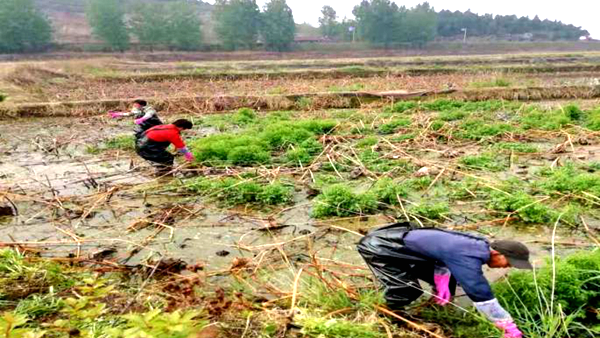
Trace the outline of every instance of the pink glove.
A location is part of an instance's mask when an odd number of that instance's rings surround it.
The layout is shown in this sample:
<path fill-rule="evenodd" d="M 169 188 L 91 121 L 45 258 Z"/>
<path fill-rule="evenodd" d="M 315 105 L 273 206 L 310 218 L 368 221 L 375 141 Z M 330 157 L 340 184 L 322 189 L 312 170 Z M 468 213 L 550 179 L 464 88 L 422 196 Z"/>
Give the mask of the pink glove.
<path fill-rule="evenodd" d="M 119 112 L 113 111 L 109 111 L 108 113 L 111 117 L 112 118 L 118 118 L 122 116 L 123 115 Z"/>
<path fill-rule="evenodd" d="M 189 162 L 192 162 L 194 160 L 194 156 L 193 155 L 191 152 L 188 152 L 184 154 L 185 159 Z"/>
<path fill-rule="evenodd" d="M 145 122 L 146 120 L 146 119 L 142 117 L 142 118 L 137 119 L 135 120 L 135 124 L 139 125 Z"/>
<path fill-rule="evenodd" d="M 437 292 L 436 298 L 435 300 L 437 304 L 444 306 L 448 304 L 451 298 L 451 293 L 449 289 L 449 284 L 451 276 L 449 275 L 434 275 L 434 281 Z"/>
<path fill-rule="evenodd" d="M 500 329 L 504 331 L 504 338 L 522 338 L 523 336 L 522 332 L 518 329 L 517 325 L 511 320 L 506 320 L 504 321 L 499 321 L 495 323 L 495 326 Z"/>

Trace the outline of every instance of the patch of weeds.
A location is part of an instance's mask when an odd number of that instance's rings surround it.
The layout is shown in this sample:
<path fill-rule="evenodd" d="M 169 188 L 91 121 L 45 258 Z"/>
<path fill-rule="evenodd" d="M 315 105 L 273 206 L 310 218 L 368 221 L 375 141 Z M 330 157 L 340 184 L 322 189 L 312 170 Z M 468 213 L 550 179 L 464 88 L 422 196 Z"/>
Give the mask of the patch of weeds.
<path fill-rule="evenodd" d="M 365 148 L 372 147 L 378 144 L 379 142 L 379 138 L 374 136 L 370 136 L 372 137 L 367 137 L 360 140 L 356 143 L 356 146 L 359 148 Z"/>
<path fill-rule="evenodd" d="M 527 130 L 530 129 L 538 129 L 551 131 L 554 130 L 559 130 L 565 126 L 572 123 L 573 121 L 566 111 L 561 109 L 549 111 L 545 111 L 540 109 L 533 109 L 521 115 L 520 123 L 523 128 Z"/>
<path fill-rule="evenodd" d="M 415 206 L 410 207 L 409 210 L 412 213 L 433 220 L 442 218 L 444 214 L 446 214 L 451 210 L 447 202 L 426 202 Z"/>
<path fill-rule="evenodd" d="M 180 310 L 170 313 L 166 313 L 159 309 L 155 309 L 146 313 L 125 315 L 126 323 L 120 328 L 109 330 L 113 337 L 171 337 L 175 338 L 180 337 L 190 337 L 199 335 L 202 330 L 209 322 L 202 318 L 202 312 L 194 310 L 180 311 Z"/>
<path fill-rule="evenodd" d="M 321 338 L 325 337 L 330 338 L 346 338 L 350 337 L 373 338 L 383 338 L 387 336 L 377 330 L 376 324 L 372 323 L 357 323 L 344 319 L 329 319 L 321 317 L 304 316 L 299 321 L 302 328 L 301 332 L 305 337 Z"/>
<path fill-rule="evenodd" d="M 404 113 L 408 111 L 412 110 L 418 107 L 418 103 L 411 101 L 402 101 L 395 103 L 392 107 L 387 109 L 386 112 L 389 113 Z"/>
<path fill-rule="evenodd" d="M 507 164 L 492 153 L 484 153 L 480 155 L 471 155 L 465 156 L 460 159 L 460 163 L 467 167 L 471 169 L 480 170 L 486 170 L 495 172 L 504 170 L 507 168 Z"/>
<path fill-rule="evenodd" d="M 410 126 L 412 122 L 410 119 L 400 118 L 398 118 L 379 126 L 378 128 L 378 132 L 385 135 L 392 134 L 396 133 L 400 128 L 404 128 Z"/>
<path fill-rule="evenodd" d="M 479 88 L 500 87 L 509 87 L 513 84 L 509 80 L 501 78 L 497 78 L 489 81 L 473 82 L 472 81 L 469 85 L 470 87 L 475 88 Z"/>
<path fill-rule="evenodd" d="M 439 113 L 438 118 L 440 120 L 445 121 L 447 122 L 460 120 L 466 117 L 469 114 L 466 112 L 458 110 L 457 110 L 455 111 L 443 111 Z"/>
<path fill-rule="evenodd" d="M 254 122 L 258 119 L 257 118 L 255 111 L 251 109 L 247 108 L 242 108 L 237 111 L 237 112 L 233 117 L 234 122 L 239 125 L 246 125 Z"/>
<path fill-rule="evenodd" d="M 584 112 L 577 105 L 573 104 L 570 104 L 562 108 L 563 112 L 567 118 L 568 117 L 571 121 L 576 121 L 581 120 L 584 116 Z"/>
<path fill-rule="evenodd" d="M 549 224 L 556 221 L 558 216 L 557 212 L 527 193 L 521 191 L 514 193 L 511 195 L 496 191 L 492 191 L 490 194 L 490 199 L 488 204 L 488 208 L 497 211 L 513 213 L 521 220 L 526 223 L 541 224 Z"/>
<path fill-rule="evenodd" d="M 133 135 L 120 135 L 107 140 L 104 143 L 103 148 L 106 149 L 133 150 L 135 149 L 135 139 Z"/>
<path fill-rule="evenodd" d="M 270 153 L 263 148 L 258 145 L 251 145 L 247 146 L 239 146 L 235 148 L 230 150 L 227 156 L 227 161 L 235 165 L 246 166 L 251 166 L 255 165 L 266 164 L 270 162 L 271 158 Z"/>
<path fill-rule="evenodd" d="M 433 180 L 430 176 L 426 176 L 422 177 L 409 179 L 404 182 L 405 185 L 413 189 L 418 190 L 423 190 L 427 188 L 432 184 Z"/>
<path fill-rule="evenodd" d="M 63 300 L 57 297 L 55 294 L 49 293 L 50 294 L 43 295 L 35 294 L 27 298 L 20 301 L 15 309 L 15 313 L 25 315 L 32 319 L 48 316 L 59 312 L 64 305 Z"/>
<path fill-rule="evenodd" d="M 398 143 L 406 141 L 415 139 L 416 138 L 416 134 L 414 133 L 409 133 L 405 134 L 393 137 L 389 139 L 392 142 L 398 142 Z"/>
<path fill-rule="evenodd" d="M 8 96 L 6 94 L 2 93 L 0 93 L 0 102 L 2 102 L 7 99 Z"/>
<path fill-rule="evenodd" d="M 600 161 L 593 161 L 595 162 L 591 162 L 587 163 L 587 170 L 591 172 L 599 172 L 600 170 Z"/>
<path fill-rule="evenodd" d="M 599 107 L 594 110 L 588 113 L 586 119 L 585 124 L 586 128 L 587 128 L 593 131 L 600 131 L 600 107 Z"/>
<path fill-rule="evenodd" d="M 385 158 L 384 155 L 378 152 L 367 149 L 360 153 L 359 152 L 359 156 L 360 160 L 366 168 L 372 171 L 377 172 L 388 172 L 396 167 L 396 162 L 393 160 Z"/>
<path fill-rule="evenodd" d="M 460 124 L 460 130 L 456 134 L 456 136 L 464 139 L 479 140 L 486 138 L 490 138 L 498 136 L 508 132 L 513 132 L 516 128 L 509 124 L 500 122 L 490 122 L 480 119 L 468 119 Z"/>
<path fill-rule="evenodd" d="M 419 315 L 427 322 L 434 322 L 443 327 L 448 336 L 459 338 L 490 337 L 500 337 L 501 335 L 491 322 L 486 319 L 473 307 L 467 312 L 452 306 L 444 307 L 424 307 Z"/>
<path fill-rule="evenodd" d="M 279 182 L 269 183 L 262 183 L 247 179 L 226 178 L 218 180 L 212 180 L 205 178 L 199 178 L 185 183 L 184 188 L 189 191 L 194 192 L 215 200 L 227 206 L 231 206 L 248 204 L 267 205 L 274 205 L 285 204 L 291 202 L 293 197 L 293 189 L 289 186 Z"/>
<path fill-rule="evenodd" d="M 539 152 L 539 148 L 535 146 L 526 143 L 506 142 L 501 142 L 494 145 L 494 148 L 497 149 L 513 151 L 517 153 L 534 153 Z"/>
<path fill-rule="evenodd" d="M 358 312 L 363 311 L 373 311 L 375 307 L 385 303 L 381 290 L 360 290 L 357 294 L 357 299 L 351 297 L 346 290 L 340 289 L 333 289 L 320 280 L 310 278 L 304 285 L 302 292 L 305 296 L 298 306 L 324 313 L 329 313 L 343 309 L 351 309 Z"/>
<path fill-rule="evenodd" d="M 229 163 L 230 154 L 234 154 L 231 159 L 235 160 L 238 159 L 244 163 L 261 164 L 266 163 L 270 160 L 269 145 L 258 137 L 249 135 L 227 134 L 219 134 L 197 139 L 188 143 L 195 156 L 197 161 L 209 165 L 223 165 Z M 252 154 L 244 155 L 250 150 L 258 154 Z M 258 160 L 264 160 L 264 162 L 258 162 Z M 265 152 L 267 155 L 265 158 Z"/>
<path fill-rule="evenodd" d="M 313 156 L 304 148 L 299 147 L 297 148 L 291 148 L 287 151 L 285 155 L 285 159 L 287 163 L 293 166 L 300 166 L 300 165 L 304 166 L 312 162 Z"/>
<path fill-rule="evenodd" d="M 600 196 L 600 175 L 596 173 L 586 173 L 576 168 L 574 164 L 568 162 L 566 165 L 558 169 L 541 173 L 547 177 L 538 185 L 543 189 L 549 193 L 554 193 L 558 192 L 565 193 L 576 193 L 587 192 L 596 196 Z"/>
<path fill-rule="evenodd" d="M 376 197 L 378 201 L 387 205 L 398 205 L 399 203 L 398 198 L 403 198 L 407 197 L 409 192 L 407 186 L 399 184 L 395 182 L 390 178 L 386 177 L 378 180 L 370 190 Z"/>
<path fill-rule="evenodd" d="M 422 104 L 423 108 L 429 111 L 437 111 L 441 112 L 446 111 L 458 109 L 464 106 L 465 102 L 461 101 L 452 100 L 444 99 L 439 99 L 432 102 L 426 102 Z"/>
<path fill-rule="evenodd" d="M 510 312 L 526 337 L 546 337 L 551 336 L 592 337 L 600 333 L 597 314 L 588 309 L 596 309 L 600 307 L 600 250 L 575 253 L 563 259 L 557 259 L 554 264 L 550 261 L 534 273 L 521 271 L 512 273 L 504 280 L 493 285 L 494 292 L 506 310 Z"/>
<path fill-rule="evenodd" d="M 345 66 L 347 67 L 343 67 L 338 70 L 339 72 L 344 73 L 356 75 L 364 75 L 369 73 L 370 72 L 369 69 L 366 68 L 361 66 Z"/>
<path fill-rule="evenodd" d="M 442 129 L 447 124 L 443 121 L 437 120 L 434 120 L 431 124 L 431 130 L 436 131 L 438 131 Z"/>
<path fill-rule="evenodd" d="M 303 109 L 306 110 L 310 109 L 313 103 L 313 99 L 308 97 L 301 97 L 296 101 L 296 105 L 299 109 Z"/>
<path fill-rule="evenodd" d="M 335 217 L 345 217 L 365 214 L 369 214 L 377 210 L 377 201 L 375 196 L 371 193 L 354 193 L 351 188 L 343 184 L 339 184 L 328 187 L 324 190 L 322 194 L 317 197 L 312 213 L 312 216 L 316 218 Z"/>
<path fill-rule="evenodd" d="M 365 87 L 365 85 L 360 83 L 355 83 L 357 84 L 353 84 L 345 86 L 340 86 L 334 85 L 329 87 L 327 91 L 337 93 L 342 92 L 350 92 L 363 90 Z"/>

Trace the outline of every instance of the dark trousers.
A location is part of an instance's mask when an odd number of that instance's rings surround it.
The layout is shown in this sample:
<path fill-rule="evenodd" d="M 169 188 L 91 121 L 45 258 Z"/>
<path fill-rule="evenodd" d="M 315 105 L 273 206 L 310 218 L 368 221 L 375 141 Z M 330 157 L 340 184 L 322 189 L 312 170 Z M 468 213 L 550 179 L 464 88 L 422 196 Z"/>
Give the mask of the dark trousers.
<path fill-rule="evenodd" d="M 384 289 L 384 296 L 389 308 L 401 308 L 411 303 L 420 297 L 423 293 L 419 280 L 424 281 L 434 286 L 433 276 L 436 262 L 428 258 L 418 254 L 405 247 L 403 238 L 411 230 L 410 223 L 402 223 L 374 230 L 362 239 L 357 246 L 359 252 Z M 456 280 L 451 277 L 450 286 L 450 291 L 454 295 L 456 287 Z"/>
<path fill-rule="evenodd" d="M 153 164 L 159 172 L 167 172 L 172 170 L 175 156 L 166 150 L 170 144 L 169 142 L 158 142 L 150 140 L 144 135 L 136 140 L 136 152 L 139 156 Z"/>

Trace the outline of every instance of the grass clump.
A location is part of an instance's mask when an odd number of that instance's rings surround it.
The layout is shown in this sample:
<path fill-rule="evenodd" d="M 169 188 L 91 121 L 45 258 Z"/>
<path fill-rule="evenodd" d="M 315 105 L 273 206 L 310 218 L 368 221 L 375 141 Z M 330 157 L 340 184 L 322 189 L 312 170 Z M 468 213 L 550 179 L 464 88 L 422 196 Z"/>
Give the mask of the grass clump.
<path fill-rule="evenodd" d="M 427 102 L 422 104 L 423 108 L 430 111 L 438 111 L 440 112 L 452 110 L 459 109 L 463 107 L 465 103 L 462 101 L 451 100 L 445 99 L 439 99 L 432 102 Z"/>
<path fill-rule="evenodd" d="M 346 338 L 350 337 L 373 338 L 382 338 L 386 337 L 382 332 L 378 331 L 374 323 L 357 323 L 344 319 L 335 318 L 331 319 L 308 316 L 301 319 L 300 323 L 302 326 L 302 334 L 307 337 L 320 338 Z"/>
<path fill-rule="evenodd" d="M 501 78 L 497 78 L 489 81 L 478 81 L 470 83 L 470 87 L 477 88 L 484 88 L 505 87 L 509 87 L 513 84 L 509 80 Z"/>
<path fill-rule="evenodd" d="M 556 170 L 541 173 L 547 177 L 540 183 L 540 187 L 548 193 L 579 193 L 586 192 L 596 196 L 600 196 L 600 175 L 597 173 L 587 173 L 577 169 L 573 163 L 567 163 L 566 165 Z"/>
<path fill-rule="evenodd" d="M 107 149 L 131 150 L 135 150 L 135 139 L 133 135 L 120 135 L 107 140 L 104 143 L 104 148 Z"/>
<path fill-rule="evenodd" d="M 585 126 L 589 129 L 593 131 L 600 131 L 600 107 L 588 113 L 585 123 Z"/>
<path fill-rule="evenodd" d="M 439 113 L 438 118 L 439 120 L 447 122 L 455 121 L 460 120 L 466 117 L 467 116 L 467 112 L 457 110 L 455 111 L 444 111 Z"/>
<path fill-rule="evenodd" d="M 293 188 L 280 182 L 266 183 L 257 182 L 251 179 L 226 178 L 218 180 L 212 180 L 205 178 L 199 178 L 185 184 L 184 189 L 218 201 L 224 205 L 229 206 L 244 205 L 249 204 L 274 206 L 291 202 L 293 198 Z"/>
<path fill-rule="evenodd" d="M 580 252 L 563 259 L 557 259 L 554 263 L 550 261 L 535 273 L 529 272 L 515 272 L 510 274 L 506 280 L 494 284 L 494 292 L 503 305 L 511 314 L 524 333 L 526 337 L 563 337 L 567 336 L 576 337 L 596 337 L 600 332 L 597 315 L 592 309 L 600 309 L 600 250 L 585 252 Z"/>
<path fill-rule="evenodd" d="M 242 108 L 237 111 L 237 112 L 233 117 L 233 119 L 237 125 L 246 125 L 254 122 L 257 120 L 257 116 L 254 110 L 247 108 Z"/>
<path fill-rule="evenodd" d="M 534 153 L 539 152 L 539 148 L 530 144 L 513 142 L 501 142 L 494 145 L 494 148 L 498 149 L 503 150 L 513 151 L 517 153 Z"/>
<path fill-rule="evenodd" d="M 377 198 L 371 193 L 354 193 L 351 188 L 343 184 L 337 184 L 325 189 L 322 194 L 317 197 L 312 213 L 312 216 L 316 218 L 335 217 L 346 217 L 372 213 L 373 211 L 377 210 Z"/>
<path fill-rule="evenodd" d="M 490 138 L 498 136 L 508 132 L 513 132 L 516 128 L 509 124 L 501 122 L 489 122 L 482 119 L 470 119 L 466 120 L 460 124 L 460 130 L 456 134 L 459 138 L 474 140 L 480 140 L 486 138 Z"/>
<path fill-rule="evenodd" d="M 202 163 L 214 166 L 228 164 L 242 165 L 263 164 L 268 163 L 271 157 L 268 144 L 256 136 L 231 134 L 227 133 L 226 134 L 214 135 L 192 141 L 189 144 L 197 160 Z"/>
<path fill-rule="evenodd" d="M 393 134 L 397 132 L 400 128 L 404 128 L 410 126 L 412 122 L 411 121 L 410 119 L 400 118 L 393 120 L 378 127 L 378 130 L 380 134 L 388 135 L 389 134 Z"/>
<path fill-rule="evenodd" d="M 434 220 L 435 219 L 441 219 L 444 215 L 450 211 L 450 208 L 447 202 L 427 202 L 412 207 L 409 209 L 411 213 L 430 219 Z"/>
<path fill-rule="evenodd" d="M 385 112 L 392 113 L 404 113 L 408 111 L 412 110 L 418 107 L 418 105 L 416 102 L 408 101 L 401 101 L 396 103 Z"/>
<path fill-rule="evenodd" d="M 546 111 L 539 109 L 533 109 L 523 114 L 520 119 L 520 124 L 525 130 L 534 129 L 549 130 L 547 131 L 559 130 L 565 126 L 574 122 L 576 120 L 572 119 L 574 113 L 561 109 L 550 111 Z"/>
<path fill-rule="evenodd" d="M 372 137 L 367 137 L 360 140 L 356 143 L 356 146 L 359 148 L 365 148 L 372 147 L 378 144 L 379 143 L 379 139 L 378 137 L 370 136 Z"/>
<path fill-rule="evenodd" d="M 542 224 L 549 224 L 557 220 L 558 215 L 556 211 L 550 208 L 532 196 L 522 191 L 515 193 L 511 195 L 496 191 L 490 192 L 490 200 L 487 207 L 492 210 L 512 213 L 525 223 Z"/>
<path fill-rule="evenodd" d="M 406 186 L 398 184 L 390 178 L 386 177 L 378 180 L 372 188 L 371 191 L 376 197 L 379 202 L 389 205 L 398 205 L 399 203 L 398 198 L 404 198 L 408 196 L 408 190 Z"/>
<path fill-rule="evenodd" d="M 467 167 L 471 169 L 480 170 L 494 171 L 495 172 L 505 170 L 508 164 L 502 162 L 498 157 L 491 153 L 484 153 L 480 155 L 471 155 L 465 156 L 460 159 L 460 163 Z"/>

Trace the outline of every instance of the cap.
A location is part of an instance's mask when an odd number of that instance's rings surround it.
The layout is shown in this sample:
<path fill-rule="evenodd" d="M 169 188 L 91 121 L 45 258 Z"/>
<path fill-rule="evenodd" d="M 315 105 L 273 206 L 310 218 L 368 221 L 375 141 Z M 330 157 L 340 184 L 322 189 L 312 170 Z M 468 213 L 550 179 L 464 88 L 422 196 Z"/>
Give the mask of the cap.
<path fill-rule="evenodd" d="M 503 255 L 507 258 L 511 266 L 520 269 L 528 269 L 530 270 L 534 268 L 529 261 L 530 254 L 529 250 L 525 245 L 521 243 L 516 241 L 506 240 L 500 240 L 491 243 L 491 248 L 497 251 Z"/>

